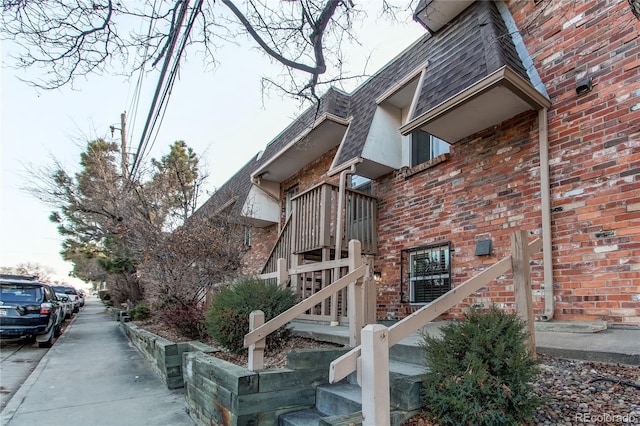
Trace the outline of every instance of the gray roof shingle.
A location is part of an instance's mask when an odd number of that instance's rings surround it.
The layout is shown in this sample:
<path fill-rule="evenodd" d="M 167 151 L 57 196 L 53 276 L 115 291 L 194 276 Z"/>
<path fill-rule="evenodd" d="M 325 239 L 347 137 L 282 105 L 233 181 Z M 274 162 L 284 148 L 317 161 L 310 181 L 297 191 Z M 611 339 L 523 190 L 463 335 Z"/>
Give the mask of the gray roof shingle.
<path fill-rule="evenodd" d="M 330 89 L 321 99 L 319 104 L 308 109 L 266 146 L 264 153 L 259 160 L 251 160 L 213 195 L 201 209 L 211 212 L 216 210 L 211 207 L 224 205 L 232 196 L 243 202 L 237 203 L 238 214 L 251 187 L 250 174 L 271 158 L 303 132 L 311 128 L 316 120 L 326 112 L 342 118 L 352 118 L 342 145 L 336 166 L 361 155 L 377 106 L 375 100 L 420 65 L 428 61 L 425 82 L 419 97 L 415 114 L 420 115 L 460 92 L 470 87 L 501 67 L 508 66 L 524 78 L 529 79 L 515 48 L 513 42 L 496 6 L 492 1 L 477 1 L 433 36 L 426 34 L 366 81 L 350 95 L 335 89 Z"/>

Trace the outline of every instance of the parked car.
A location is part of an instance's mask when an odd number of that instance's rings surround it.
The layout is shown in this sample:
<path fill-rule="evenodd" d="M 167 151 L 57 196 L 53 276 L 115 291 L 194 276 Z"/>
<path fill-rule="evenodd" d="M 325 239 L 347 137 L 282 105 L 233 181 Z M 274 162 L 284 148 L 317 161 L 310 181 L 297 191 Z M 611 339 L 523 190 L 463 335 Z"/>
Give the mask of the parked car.
<path fill-rule="evenodd" d="M 84 307 L 85 303 L 86 293 L 83 289 L 78 289 L 77 292 L 80 299 L 80 307 Z"/>
<path fill-rule="evenodd" d="M 59 299 L 63 296 L 66 296 L 69 300 L 72 305 L 72 313 L 77 313 L 81 305 L 81 300 L 76 289 L 70 286 L 54 285 L 53 288 Z"/>
<path fill-rule="evenodd" d="M 63 323 L 67 319 L 72 318 L 73 314 L 74 305 L 66 294 L 56 292 L 56 296 L 61 304 L 63 316 Z"/>
<path fill-rule="evenodd" d="M 48 285 L 39 281 L 36 277 L 19 275 L 9 275 L 1 274 L 0 279 L 0 339 L 17 339 L 22 338 L 35 339 L 41 347 L 50 347 L 55 337 L 60 336 L 63 313 L 62 308 L 53 289 Z"/>

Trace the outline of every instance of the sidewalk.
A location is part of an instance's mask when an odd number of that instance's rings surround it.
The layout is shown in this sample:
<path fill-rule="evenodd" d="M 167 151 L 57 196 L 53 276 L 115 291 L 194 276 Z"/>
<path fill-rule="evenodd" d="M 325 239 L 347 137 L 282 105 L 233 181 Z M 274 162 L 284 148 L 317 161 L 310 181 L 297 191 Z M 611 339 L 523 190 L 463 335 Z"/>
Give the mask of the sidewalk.
<path fill-rule="evenodd" d="M 186 415 L 183 389 L 168 390 L 140 353 L 129 343 L 127 338 L 119 328 L 119 323 L 109 316 L 101 302 L 95 299 L 89 299 L 84 309 L 51 348 L 0 414 L 0 424 L 7 426 L 45 425 L 85 426 L 136 425 L 192 425 L 196 424 Z"/>
<path fill-rule="evenodd" d="M 535 339 L 537 352 L 556 357 L 608 363 L 617 363 L 631 365 L 640 365 L 640 329 L 629 329 L 609 328 L 605 330 L 596 332 L 585 332 L 590 328 L 585 323 L 584 332 L 579 332 L 579 327 L 567 327 L 560 323 L 541 323 L 536 325 Z M 325 325 L 303 322 L 293 322 L 291 326 L 294 334 L 306 337 L 318 338 L 335 343 L 345 344 L 349 342 L 348 326 L 338 326 L 332 327 Z M 438 336 L 440 326 L 447 324 L 447 321 L 429 323 L 423 330 L 432 336 Z M 421 334 L 417 333 L 402 340 L 400 344 L 411 346 L 419 346 L 422 341 Z M 573 332 L 554 331 L 572 328 Z"/>

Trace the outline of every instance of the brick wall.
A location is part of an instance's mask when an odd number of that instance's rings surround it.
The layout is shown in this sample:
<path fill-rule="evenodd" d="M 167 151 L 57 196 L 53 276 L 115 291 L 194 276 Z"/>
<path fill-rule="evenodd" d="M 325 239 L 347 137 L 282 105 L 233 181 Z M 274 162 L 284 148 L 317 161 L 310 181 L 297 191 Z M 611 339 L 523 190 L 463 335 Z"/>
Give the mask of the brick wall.
<path fill-rule="evenodd" d="M 640 325 L 640 184 L 640 21 L 633 16 L 626 0 L 542 2 L 511 1 L 509 6 L 552 102 L 549 114 L 549 130 L 553 216 L 554 280 L 557 290 L 555 318 L 559 320 L 603 320 L 620 325 Z M 576 80 L 592 77 L 593 91 L 581 96 L 576 95 Z"/>
<path fill-rule="evenodd" d="M 272 225 L 262 228 L 252 228 L 252 245 L 243 257 L 243 267 L 242 272 L 246 275 L 253 275 L 260 274 L 265 264 L 278 236 L 278 225 Z"/>
<path fill-rule="evenodd" d="M 298 184 L 298 193 L 303 192 L 317 184 L 323 181 L 331 182 L 337 184 L 339 176 L 327 177 L 326 173 L 329 169 L 332 161 L 338 149 L 334 148 L 305 167 L 300 171 L 285 181 L 280 185 L 281 191 L 280 195 L 281 203 L 281 224 L 283 225 L 285 221 L 285 191 Z M 253 228 L 252 246 L 243 257 L 243 273 L 249 275 L 259 274 L 266 262 L 278 238 L 279 228 L 278 224 L 262 228 Z"/>
<path fill-rule="evenodd" d="M 432 243 L 450 242 L 452 254 L 451 263 L 452 285 L 456 286 L 475 275 L 484 265 L 493 263 L 510 253 L 510 238 L 513 231 L 519 229 L 529 230 L 534 237 L 541 233 L 540 189 L 537 125 L 537 114 L 532 112 L 512 118 L 501 127 L 492 128 L 452 146 L 450 155 L 443 161 L 439 158 L 430 165 L 397 172 L 377 181 L 374 186 L 374 195 L 379 198 L 379 248 L 375 269 L 382 272 L 382 280 L 378 285 L 378 318 L 404 317 L 418 307 L 400 302 L 401 262 L 401 251 Z M 508 275 L 450 312 L 455 316 L 471 304 L 488 304 L 488 299 L 505 307 L 514 307 L 512 277 Z M 490 256 L 475 256 L 475 247 L 478 240 L 492 240 L 493 250 Z M 534 272 L 534 287 L 539 288 L 541 273 L 539 266 Z M 539 314 L 542 301 L 537 297 L 536 306 Z M 405 276 L 403 291 L 408 294 L 407 281 Z M 541 262 L 538 254 L 536 262 Z"/>

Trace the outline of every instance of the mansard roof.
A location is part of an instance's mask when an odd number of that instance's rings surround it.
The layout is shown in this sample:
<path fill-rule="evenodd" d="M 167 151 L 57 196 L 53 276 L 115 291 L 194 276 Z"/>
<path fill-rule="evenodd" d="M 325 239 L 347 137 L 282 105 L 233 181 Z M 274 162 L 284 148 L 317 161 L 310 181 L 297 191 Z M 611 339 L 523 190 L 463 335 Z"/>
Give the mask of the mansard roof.
<path fill-rule="evenodd" d="M 230 203 L 231 198 L 241 201 L 235 205 L 238 214 L 251 187 L 251 175 L 298 137 L 311 129 L 320 117 L 329 114 L 350 122 L 333 168 L 361 156 L 377 106 L 376 99 L 412 73 L 422 65 L 427 64 L 422 89 L 419 95 L 414 116 L 418 116 L 458 94 L 503 67 L 508 67 L 525 80 L 530 81 L 510 35 L 495 3 L 491 1 L 476 1 L 444 28 L 433 35 L 426 34 L 362 84 L 351 95 L 332 88 L 323 96 L 318 104 L 311 107 L 304 112 L 267 145 L 263 154 L 251 160 L 216 192 L 202 208 L 209 214 Z"/>
<path fill-rule="evenodd" d="M 488 1 L 478 1 L 451 22 L 448 26 L 432 36 L 426 35 L 411 46 L 354 92 L 351 98 L 353 118 L 336 165 L 341 164 L 361 154 L 377 106 L 375 99 L 419 66 L 428 62 L 422 90 L 419 96 L 416 112 L 416 116 L 441 103 L 474 84 L 505 65 L 511 68 L 518 74 L 528 80 L 527 73 L 517 53 L 512 40 L 494 2 Z"/>
<path fill-rule="evenodd" d="M 198 213 L 215 214 L 221 209 L 231 207 L 234 214 L 241 215 L 244 204 L 252 185 L 251 176 L 262 165 L 279 152 L 282 148 L 308 129 L 312 127 L 317 118 L 325 114 L 329 114 L 346 119 L 349 109 L 349 96 L 341 91 L 331 88 L 321 98 L 319 103 L 309 108 L 286 128 L 267 145 L 264 151 L 256 155 L 225 183 L 198 209 Z"/>

